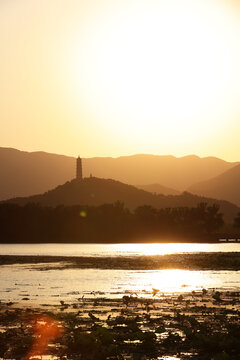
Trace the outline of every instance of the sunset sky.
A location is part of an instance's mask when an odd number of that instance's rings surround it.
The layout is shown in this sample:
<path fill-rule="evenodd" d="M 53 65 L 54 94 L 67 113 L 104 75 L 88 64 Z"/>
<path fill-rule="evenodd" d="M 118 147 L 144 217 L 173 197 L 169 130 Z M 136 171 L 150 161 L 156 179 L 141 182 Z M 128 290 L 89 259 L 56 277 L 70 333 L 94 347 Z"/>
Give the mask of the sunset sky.
<path fill-rule="evenodd" d="M 0 8 L 0 146 L 17 148 L 28 151 L 41 150 L 68 155 L 97 156 L 118 156 L 138 153 L 171 154 L 177 156 L 192 154 L 203 156 L 216 156 L 231 161 L 240 160 L 240 1 L 236 0 L 28 0 L 1 0 Z"/>

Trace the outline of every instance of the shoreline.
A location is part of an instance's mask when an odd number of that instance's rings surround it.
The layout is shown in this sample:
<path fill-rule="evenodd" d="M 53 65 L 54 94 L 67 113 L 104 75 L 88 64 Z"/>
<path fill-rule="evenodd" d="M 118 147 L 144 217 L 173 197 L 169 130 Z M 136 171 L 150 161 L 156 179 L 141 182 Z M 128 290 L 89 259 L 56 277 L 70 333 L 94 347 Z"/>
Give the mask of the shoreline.
<path fill-rule="evenodd" d="M 130 270 L 157 270 L 168 269 L 203 270 L 240 270 L 240 252 L 213 252 L 211 253 L 189 253 L 162 255 L 116 256 L 70 256 L 18 255 L 0 255 L 0 266 L 6 265 L 25 264 L 41 264 L 41 270 L 47 269 L 51 268 L 51 264 L 55 264 L 52 269 L 107 269 Z"/>
<path fill-rule="evenodd" d="M 57 240 L 55 241 L 43 241 L 39 242 L 33 241 L 25 242 L 14 240 L 9 240 L 5 242 L 0 240 L 0 245 L 20 245 L 24 244 L 33 245 L 59 244 L 82 245 L 106 245 L 129 244 L 169 244 L 174 243 L 181 244 L 185 243 L 198 244 L 229 244 L 240 243 L 240 233 L 220 233 L 218 234 L 205 235 L 203 236 L 191 235 L 190 237 L 186 235 L 178 235 L 180 236 L 172 235 L 167 235 L 159 236 L 155 237 L 154 235 L 149 236 L 145 236 L 142 238 L 138 236 L 137 239 L 128 238 L 124 241 L 115 241 L 111 242 L 102 240 L 94 242 L 78 242 L 74 241 L 70 242 L 68 240 L 62 241 Z"/>

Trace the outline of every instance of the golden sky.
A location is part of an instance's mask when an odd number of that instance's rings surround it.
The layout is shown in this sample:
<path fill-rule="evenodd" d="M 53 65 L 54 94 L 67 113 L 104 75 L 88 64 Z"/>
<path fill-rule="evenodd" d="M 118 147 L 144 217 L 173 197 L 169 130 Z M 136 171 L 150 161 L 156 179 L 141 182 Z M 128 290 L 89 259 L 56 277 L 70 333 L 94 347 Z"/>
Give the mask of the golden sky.
<path fill-rule="evenodd" d="M 240 1 L 235 0 L 33 0 L 0 0 L 0 145 L 30 151 L 42 150 L 50 152 L 88 157 L 97 156 L 117 156 L 138 153 L 169 154 L 180 156 L 190 154 L 202 156 L 216 156 L 231 161 L 240 160 Z"/>

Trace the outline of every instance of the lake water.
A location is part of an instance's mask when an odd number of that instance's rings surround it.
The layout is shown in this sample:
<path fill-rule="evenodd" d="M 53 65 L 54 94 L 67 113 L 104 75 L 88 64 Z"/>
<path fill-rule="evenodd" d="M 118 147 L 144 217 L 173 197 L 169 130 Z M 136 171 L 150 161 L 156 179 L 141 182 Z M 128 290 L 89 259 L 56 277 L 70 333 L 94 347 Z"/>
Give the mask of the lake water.
<path fill-rule="evenodd" d="M 240 243 L 225 243 L 209 244 L 187 243 L 157 243 L 139 244 L 134 244 L 0 244 L 0 255 L 42 255 L 65 256 L 133 256 L 158 255 L 184 253 L 215 252 L 240 252 Z"/>
<path fill-rule="evenodd" d="M 40 271 L 38 266 L 28 265 L 6 265 L 1 267 L 0 290 L 0 300 L 5 301 L 19 301 L 27 298 L 26 305 L 30 302 L 37 304 L 41 304 L 45 303 L 52 304 L 59 303 L 60 300 L 69 301 L 74 301 L 83 296 L 88 297 L 121 297 L 125 294 L 130 293 L 137 293 L 140 295 L 151 296 L 153 288 L 158 289 L 162 293 L 189 292 L 188 291 L 217 288 L 215 289 L 234 290 L 239 289 L 240 283 L 240 271 L 199 271 L 177 270 L 147 270 L 143 271 L 121 270 L 76 269 L 48 270 Z"/>
<path fill-rule="evenodd" d="M 185 292 L 204 289 L 240 290 L 240 271 L 201 271 L 179 270 L 150 270 L 140 271 L 126 270 L 76 269 L 59 269 L 56 263 L 49 268 L 42 267 L 41 264 L 27 264 L 3 265 L 0 269 L 0 300 L 5 301 L 22 302 L 38 304 L 48 303 L 50 304 L 59 303 L 60 300 L 73 301 L 83 296 L 88 297 L 121 297 L 127 293 L 135 292 L 141 295 L 151 296 L 153 287 L 162 293 Z M 139 256 L 159 254 L 210 252 L 240 252 L 240 244 L 120 244 L 110 245 L 94 244 L 90 245 L 82 244 L 23 244 L 13 245 L 0 245 L 0 254 L 25 255 L 50 255 L 73 256 Z"/>

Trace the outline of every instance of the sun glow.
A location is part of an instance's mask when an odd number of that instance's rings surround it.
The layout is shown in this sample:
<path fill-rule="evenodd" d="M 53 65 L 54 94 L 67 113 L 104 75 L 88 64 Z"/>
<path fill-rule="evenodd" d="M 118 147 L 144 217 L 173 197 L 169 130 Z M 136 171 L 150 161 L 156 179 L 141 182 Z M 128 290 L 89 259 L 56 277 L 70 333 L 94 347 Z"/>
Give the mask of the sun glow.
<path fill-rule="evenodd" d="M 150 286 L 146 286 L 146 290 L 150 290 L 151 287 L 160 291 L 161 292 L 189 292 L 197 289 L 200 290 L 204 282 L 204 276 L 202 272 L 192 271 L 174 269 L 172 270 L 164 270 L 153 273 L 150 279 Z"/>
<path fill-rule="evenodd" d="M 124 2 L 118 7 L 113 5 L 101 15 L 97 17 L 94 27 L 90 23 L 85 36 L 80 42 L 76 39 L 72 61 L 72 76 L 75 80 L 76 92 L 84 96 L 86 111 L 92 116 L 96 116 L 108 133 L 118 135 L 118 139 L 139 144 L 143 148 L 150 143 L 157 146 L 160 142 L 175 145 L 184 141 L 192 143 L 217 133 L 223 132 L 229 118 L 235 114 L 237 103 L 236 92 L 238 84 L 236 78 L 240 80 L 240 73 L 239 69 L 240 53 L 236 46 L 236 39 L 239 35 L 238 21 L 222 1 L 192 1 L 188 0 L 178 1 L 174 0 L 166 1 L 157 1 Z"/>
<path fill-rule="evenodd" d="M 171 254 L 186 253 L 190 253 L 207 252 L 216 251 L 214 244 L 188 243 L 173 243 L 144 243 L 114 244 L 112 248 L 115 248 L 116 253 L 120 255 L 128 255 L 132 256 L 141 255 L 141 256 L 146 255 L 150 256 L 155 255 L 164 255 Z"/>
<path fill-rule="evenodd" d="M 67 1 L 63 0 L 39 1 L 0 1 L 0 95 L 1 101 L 0 114 L 2 119 L 0 138 L 2 146 L 11 146 L 30 151 L 42 149 L 46 151 L 76 155 L 80 151 L 82 156 L 118 156 L 140 153 L 169 154 L 179 156 L 191 154 L 202 156 L 217 156 L 231 161 L 238 160 L 240 101 L 240 45 L 240 2 L 235 0 L 112 0 Z"/>

